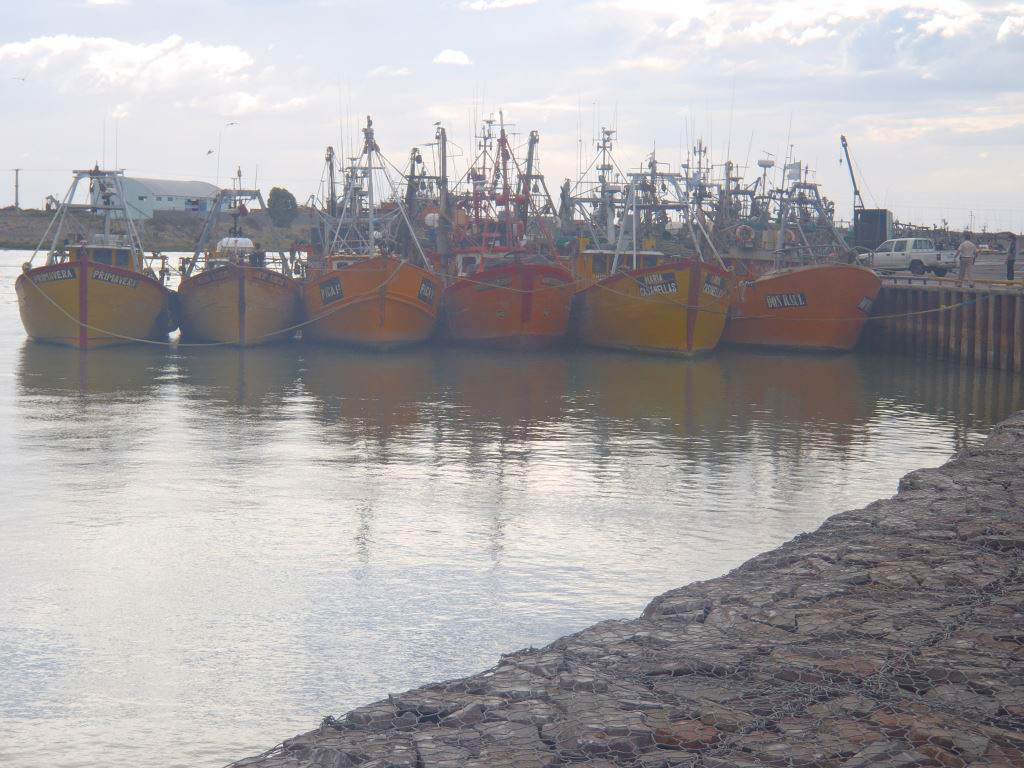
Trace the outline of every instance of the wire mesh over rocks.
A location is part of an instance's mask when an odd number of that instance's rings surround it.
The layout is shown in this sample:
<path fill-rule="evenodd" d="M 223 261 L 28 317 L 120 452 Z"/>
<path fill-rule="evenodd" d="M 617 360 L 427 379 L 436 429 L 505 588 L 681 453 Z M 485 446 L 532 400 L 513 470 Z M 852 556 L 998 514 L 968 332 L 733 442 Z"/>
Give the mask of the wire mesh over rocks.
<path fill-rule="evenodd" d="M 259 756 L 233 764 L 250 768 L 317 766 L 323 768 L 538 768 L 566 765 L 582 768 L 909 768 L 920 766 L 1024 766 L 1024 514 L 1024 414 L 1001 423 L 983 447 L 960 454 L 940 469 L 916 471 L 903 479 L 897 497 L 832 517 L 821 528 L 753 559 L 722 578 L 673 590 L 655 599 L 637 620 L 604 622 L 540 648 L 514 652 L 483 673 L 398 694 L 346 713 Z"/>

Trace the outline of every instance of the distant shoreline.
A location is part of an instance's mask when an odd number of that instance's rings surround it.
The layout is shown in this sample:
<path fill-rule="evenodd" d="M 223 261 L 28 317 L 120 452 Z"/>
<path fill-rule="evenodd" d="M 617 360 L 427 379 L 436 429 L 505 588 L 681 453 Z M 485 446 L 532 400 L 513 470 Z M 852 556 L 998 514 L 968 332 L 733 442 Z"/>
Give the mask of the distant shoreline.
<path fill-rule="evenodd" d="M 151 220 L 137 221 L 143 248 L 146 252 L 192 252 L 200 236 L 205 220 L 203 216 L 184 212 L 158 212 Z M 267 251 L 288 251 L 295 243 L 309 241 L 312 213 L 309 208 L 300 208 L 299 214 L 289 227 L 280 228 L 273 225 L 266 211 L 258 210 L 250 212 L 241 218 L 240 225 L 245 235 L 257 242 Z M 0 250 L 33 250 L 38 247 L 54 215 L 52 210 L 0 208 Z M 223 217 L 211 240 L 215 243 L 217 239 L 227 235 L 231 222 L 229 217 Z"/>

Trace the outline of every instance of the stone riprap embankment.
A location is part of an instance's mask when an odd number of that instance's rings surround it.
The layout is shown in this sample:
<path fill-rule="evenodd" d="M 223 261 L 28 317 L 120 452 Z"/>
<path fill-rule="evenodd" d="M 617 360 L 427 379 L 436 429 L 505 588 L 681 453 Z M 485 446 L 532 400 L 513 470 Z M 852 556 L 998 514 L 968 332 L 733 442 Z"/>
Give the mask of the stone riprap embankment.
<path fill-rule="evenodd" d="M 291 739 L 268 754 L 237 763 L 252 768 L 302 766 L 387 768 L 542 768 L 546 766 L 666 768 L 753 768 L 775 766 L 908 768 L 912 766 L 1024 766 L 1024 413 L 999 425 L 983 447 L 959 454 L 942 468 L 916 471 L 903 479 L 897 497 L 834 516 L 818 529 L 754 559 L 721 578 L 676 589 L 655 599 L 638 620 L 605 622 L 541 648 L 512 653 L 484 673 L 399 694 L 323 722 L 318 729 Z"/>

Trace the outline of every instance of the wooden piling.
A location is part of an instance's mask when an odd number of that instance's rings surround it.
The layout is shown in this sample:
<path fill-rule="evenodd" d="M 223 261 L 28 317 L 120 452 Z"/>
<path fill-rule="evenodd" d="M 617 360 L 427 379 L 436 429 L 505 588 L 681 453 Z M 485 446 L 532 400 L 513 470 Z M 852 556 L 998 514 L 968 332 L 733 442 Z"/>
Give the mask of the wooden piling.
<path fill-rule="evenodd" d="M 936 355 L 941 359 L 949 359 L 950 356 L 949 351 L 950 327 L 953 314 L 951 309 L 945 309 L 939 314 L 940 318 L 940 327 L 939 348 Z M 951 291 L 943 289 L 940 293 L 940 306 L 950 306 L 953 302 L 953 295 Z"/>
<path fill-rule="evenodd" d="M 961 326 L 959 334 L 960 349 L 959 354 L 959 359 L 961 363 L 968 363 L 972 361 L 972 346 L 975 323 L 974 323 L 976 304 L 965 304 L 962 308 Z M 965 302 L 976 297 L 965 291 L 962 294 Z"/>
<path fill-rule="evenodd" d="M 924 287 L 918 292 L 918 313 L 913 316 L 914 346 L 918 348 L 918 354 L 928 357 L 928 333 L 927 328 L 928 316 L 925 312 L 928 308 L 928 303 L 931 298 L 928 294 L 928 289 Z"/>
<path fill-rule="evenodd" d="M 1024 367 L 1024 295 L 1019 294 L 1015 296 L 1014 305 L 1014 320 L 1013 361 L 1012 370 L 1015 372 L 1021 372 Z"/>
<path fill-rule="evenodd" d="M 865 333 L 865 344 L 875 349 L 906 356 L 926 357 L 958 362 L 969 367 L 1024 372 L 1024 290 L 1002 284 L 981 284 L 954 287 L 952 283 L 924 284 L 904 280 L 885 285 L 876 303 L 876 320 L 870 323 Z"/>
<path fill-rule="evenodd" d="M 1000 298 L 1001 311 L 1000 315 L 1001 319 L 1000 359 L 999 368 L 1005 371 L 1012 370 L 1012 344 L 1011 346 L 1012 333 L 1013 297 L 1008 294 L 1003 294 Z"/>
<path fill-rule="evenodd" d="M 991 294 L 986 299 L 987 306 L 985 365 L 989 368 L 994 368 L 996 365 L 996 345 L 998 340 L 997 325 L 997 303 L 995 295 Z"/>
<path fill-rule="evenodd" d="M 984 363 L 985 324 L 987 317 L 985 310 L 983 295 L 979 292 L 975 292 L 974 296 L 975 300 L 974 311 L 974 326 L 973 330 L 974 346 L 972 359 L 976 368 L 982 367 Z"/>
<path fill-rule="evenodd" d="M 959 360 L 959 329 L 961 321 L 962 309 L 960 305 L 962 301 L 962 295 L 960 291 L 951 291 L 954 306 L 950 313 L 950 332 L 948 338 L 948 359 L 956 361 Z"/>

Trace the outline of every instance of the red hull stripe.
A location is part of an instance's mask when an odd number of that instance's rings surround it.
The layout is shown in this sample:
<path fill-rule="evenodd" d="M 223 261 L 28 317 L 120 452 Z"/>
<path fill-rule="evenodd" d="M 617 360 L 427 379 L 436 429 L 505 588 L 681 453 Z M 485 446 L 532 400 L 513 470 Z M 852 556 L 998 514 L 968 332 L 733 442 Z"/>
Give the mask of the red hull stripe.
<path fill-rule="evenodd" d="M 241 267 L 237 267 L 238 277 L 238 303 L 239 341 L 242 346 L 246 343 L 245 324 L 246 301 L 245 298 L 245 270 Z"/>
<path fill-rule="evenodd" d="M 83 260 L 79 262 L 79 344 L 80 348 L 84 349 L 88 348 L 89 338 L 87 325 L 88 323 L 88 272 L 89 262 Z"/>
<path fill-rule="evenodd" d="M 686 321 L 686 344 L 687 352 L 692 351 L 693 347 L 694 334 L 697 320 L 697 307 L 700 296 L 700 288 L 701 268 L 700 264 L 694 261 L 689 264 L 689 278 Z"/>

